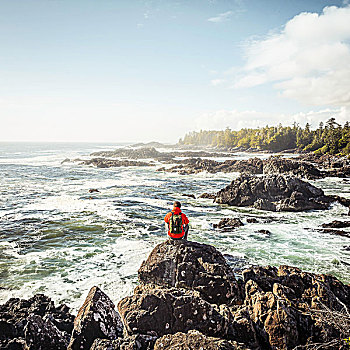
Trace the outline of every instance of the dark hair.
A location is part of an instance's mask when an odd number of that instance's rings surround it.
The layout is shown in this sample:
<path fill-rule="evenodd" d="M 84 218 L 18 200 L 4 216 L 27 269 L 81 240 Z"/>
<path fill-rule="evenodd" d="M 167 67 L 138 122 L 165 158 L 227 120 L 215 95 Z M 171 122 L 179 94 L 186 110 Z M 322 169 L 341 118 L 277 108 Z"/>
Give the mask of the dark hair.
<path fill-rule="evenodd" d="M 174 207 L 182 208 L 181 207 L 181 203 L 179 201 L 175 201 L 174 203 Z"/>

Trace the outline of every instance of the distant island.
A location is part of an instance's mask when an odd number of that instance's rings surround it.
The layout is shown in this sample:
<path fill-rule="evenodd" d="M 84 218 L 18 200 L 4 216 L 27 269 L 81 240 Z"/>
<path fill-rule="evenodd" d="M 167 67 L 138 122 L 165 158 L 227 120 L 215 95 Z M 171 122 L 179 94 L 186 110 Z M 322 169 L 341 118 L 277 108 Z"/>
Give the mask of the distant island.
<path fill-rule="evenodd" d="M 250 128 L 245 128 L 238 131 L 234 131 L 227 127 L 226 129 L 221 131 L 208 130 L 202 130 L 198 132 L 191 132 L 185 135 L 183 139 L 179 139 L 179 146 L 205 146 L 226 149 L 230 149 L 280 152 L 290 150 L 301 152 L 314 152 L 319 155 L 326 154 L 337 154 L 346 155 L 350 154 L 350 125 L 348 121 L 343 126 L 337 123 L 335 118 L 331 118 L 324 124 L 321 122 L 316 130 L 311 130 L 309 122 L 302 128 L 296 123 L 291 126 L 268 126 L 254 129 Z"/>

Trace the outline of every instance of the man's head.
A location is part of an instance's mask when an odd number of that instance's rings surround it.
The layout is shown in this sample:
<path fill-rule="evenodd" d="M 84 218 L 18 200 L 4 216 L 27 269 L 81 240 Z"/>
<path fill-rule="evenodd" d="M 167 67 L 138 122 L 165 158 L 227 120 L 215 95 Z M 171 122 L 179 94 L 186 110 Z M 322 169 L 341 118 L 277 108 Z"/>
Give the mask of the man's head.
<path fill-rule="evenodd" d="M 175 201 L 174 204 L 174 208 L 181 208 L 181 203 L 179 201 Z"/>

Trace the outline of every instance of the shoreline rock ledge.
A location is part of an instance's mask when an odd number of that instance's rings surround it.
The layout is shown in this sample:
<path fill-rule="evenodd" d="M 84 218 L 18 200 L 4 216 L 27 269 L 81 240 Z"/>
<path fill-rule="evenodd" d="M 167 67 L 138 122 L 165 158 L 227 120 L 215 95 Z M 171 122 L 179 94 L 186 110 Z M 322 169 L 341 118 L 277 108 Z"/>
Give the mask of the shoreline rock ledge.
<path fill-rule="evenodd" d="M 281 349 L 348 349 L 344 339 L 350 336 L 350 285 L 345 285 L 333 276 L 304 272 L 297 268 L 283 265 L 278 268 L 269 266 L 253 266 L 243 271 L 238 280 L 222 254 L 213 246 L 187 241 L 174 241 L 168 240 L 156 246 L 138 271 L 139 283 L 132 296 L 124 297 L 118 304 L 118 313 L 109 297 L 96 286 L 91 289 L 73 324 L 72 316 L 66 306 L 55 307 L 48 297 L 36 296 L 28 301 L 13 298 L 0 307 L 0 347 L 4 349 L 80 349 L 103 350 L 166 350 L 175 349 L 186 350 Z"/>

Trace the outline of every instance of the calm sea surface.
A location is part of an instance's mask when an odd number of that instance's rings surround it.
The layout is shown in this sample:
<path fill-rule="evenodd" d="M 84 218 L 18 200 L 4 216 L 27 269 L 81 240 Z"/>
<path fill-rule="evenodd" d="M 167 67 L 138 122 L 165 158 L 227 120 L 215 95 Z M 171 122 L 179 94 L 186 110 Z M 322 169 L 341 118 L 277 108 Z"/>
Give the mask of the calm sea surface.
<path fill-rule="evenodd" d="M 299 213 L 273 213 L 244 208 L 231 208 L 214 204 L 211 200 L 187 198 L 183 194 L 193 194 L 197 196 L 204 192 L 215 192 L 227 185 L 237 174 L 202 174 L 182 176 L 155 171 L 161 166 L 100 169 L 69 163 L 60 164 L 65 158 L 85 158 L 93 151 L 114 149 L 122 145 L 113 144 L 23 143 L 0 143 L 0 304 L 12 297 L 28 298 L 35 293 L 45 293 L 57 302 L 65 302 L 75 310 L 81 305 L 91 286 L 98 285 L 116 302 L 131 293 L 137 282 L 137 270 L 154 246 L 166 239 L 162 220 L 175 199 L 183 202 L 183 210 L 190 219 L 190 239 L 214 245 L 223 253 L 236 257 L 239 265 L 260 264 L 278 265 L 283 264 L 297 266 L 308 271 L 333 274 L 344 282 L 350 283 L 350 252 L 343 248 L 350 245 L 350 239 L 313 231 L 324 222 L 349 219 L 346 208 L 334 203 L 330 210 Z M 350 183 L 336 177 L 311 182 L 329 194 L 338 194 L 350 199 Z M 224 217 L 240 217 L 246 225 L 231 232 L 222 233 L 214 230 L 212 225 Z M 268 223 L 247 224 L 246 220 L 251 214 L 261 218 L 272 217 L 272 221 Z M 257 155 L 237 154 L 234 158 L 246 158 Z M 257 231 L 262 229 L 269 230 L 271 235 L 267 236 Z M 89 194 L 90 187 L 98 189 L 99 193 Z"/>

